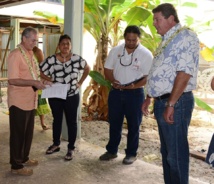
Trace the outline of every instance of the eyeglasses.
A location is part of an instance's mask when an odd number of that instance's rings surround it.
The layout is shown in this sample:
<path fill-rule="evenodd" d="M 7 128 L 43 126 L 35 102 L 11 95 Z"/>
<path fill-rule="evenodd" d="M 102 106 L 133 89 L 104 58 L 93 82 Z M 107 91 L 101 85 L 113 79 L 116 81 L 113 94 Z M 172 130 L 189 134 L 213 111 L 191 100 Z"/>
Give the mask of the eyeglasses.
<path fill-rule="evenodd" d="M 130 66 L 132 63 L 133 59 L 133 55 L 135 50 L 138 46 L 135 48 L 131 55 L 131 62 L 128 64 L 123 64 L 121 60 L 122 57 L 125 56 L 125 47 L 124 45 L 123 53 L 120 57 L 120 63 L 121 65 L 127 67 L 125 66 Z"/>

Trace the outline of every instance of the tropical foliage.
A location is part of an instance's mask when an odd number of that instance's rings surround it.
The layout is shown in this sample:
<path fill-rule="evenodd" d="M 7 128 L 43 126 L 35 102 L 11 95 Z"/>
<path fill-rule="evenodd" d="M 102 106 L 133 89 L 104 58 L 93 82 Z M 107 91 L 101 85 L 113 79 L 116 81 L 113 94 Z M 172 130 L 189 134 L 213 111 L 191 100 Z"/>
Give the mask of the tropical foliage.
<path fill-rule="evenodd" d="M 143 37 L 142 38 L 142 44 L 148 48 L 153 52 L 156 48 L 160 40 L 160 36 L 156 34 L 156 31 L 153 25 L 153 21 L 151 11 L 160 1 L 115 1 L 96 1 L 96 5 L 95 3 L 94 6 L 90 6 L 85 13 L 85 27 L 88 31 L 92 33 L 96 39 L 97 43 L 98 56 L 95 65 L 94 70 L 98 72 L 103 75 L 103 65 L 108 52 L 106 50 L 107 46 L 107 43 L 110 47 L 118 44 L 118 39 L 122 39 L 121 35 L 122 31 L 126 25 L 134 24 L 140 26 L 142 30 Z M 92 89 L 94 92 L 89 99 L 94 99 L 89 101 L 88 108 L 90 115 L 93 115 L 93 112 L 98 112 L 98 118 L 107 118 L 106 116 L 102 116 L 103 111 L 102 108 L 103 106 L 106 110 L 107 99 L 105 100 L 106 95 L 102 96 L 103 88 L 101 81 L 97 80 L 89 85 L 84 94 L 84 98 L 85 104 L 87 104 L 85 100 L 87 100 L 86 96 L 88 97 Z M 199 33 L 203 26 L 203 30 L 207 29 L 206 25 L 210 23 L 200 23 L 200 31 L 198 28 L 199 23 L 187 16 L 185 21 L 186 25 L 190 27 L 197 32 Z M 197 3 L 193 2 L 183 2 L 182 4 L 180 0 L 170 0 L 164 2 L 169 2 L 177 6 L 192 8 L 197 8 Z M 202 49 L 201 55 L 206 59 L 212 60 L 211 54 L 213 51 L 209 48 L 202 44 L 201 43 Z M 211 108 L 207 104 L 200 100 L 196 98 L 196 104 L 200 107 L 209 111 Z M 88 6 L 87 2 L 95 2 L 94 0 L 86 1 L 85 7 Z M 116 6 L 111 6 L 110 2 L 114 2 Z M 89 22 L 89 30 L 86 26 Z M 98 103 L 103 100 L 105 103 Z M 109 5 L 108 7 L 104 5 Z M 103 46 L 105 49 L 102 49 Z M 89 9 L 92 8 L 93 10 Z"/>
<path fill-rule="evenodd" d="M 84 28 L 93 36 L 96 41 L 96 47 L 97 55 L 93 70 L 90 74 L 91 80 L 83 95 L 83 103 L 86 107 L 88 112 L 88 119 L 102 119 L 106 120 L 108 115 L 107 111 L 108 109 L 107 102 L 109 90 L 109 82 L 104 79 L 104 64 L 110 48 L 118 44 L 121 39 L 123 39 L 122 35 L 125 27 L 128 25 L 137 25 L 141 28 L 142 34 L 142 44 L 154 52 L 160 40 L 160 36 L 157 34 L 153 24 L 153 19 L 151 11 L 156 5 L 165 2 L 169 2 L 177 6 L 184 7 L 197 8 L 197 2 L 189 0 L 188 1 L 182 0 L 111 0 L 85 0 L 84 9 Z M 205 22 L 198 22 L 192 17 L 186 15 L 185 24 L 193 29 L 198 33 L 208 29 L 210 22 L 214 20 L 211 18 Z M 209 61 L 213 61 L 214 46 L 210 48 L 206 47 L 207 44 L 201 43 L 202 50 L 201 53 L 204 58 Z M 51 14 L 49 16 L 47 12 L 37 12 L 35 14 L 45 17 L 50 21 L 56 23 L 62 23 L 63 20 L 58 17 Z M 201 101 L 196 99 L 196 104 L 208 110 L 210 109 Z"/>
<path fill-rule="evenodd" d="M 117 45 L 122 38 L 123 31 L 125 26 L 133 24 L 137 25 L 142 26 L 144 44 L 153 51 L 156 46 L 157 42 L 158 44 L 156 33 L 152 25 L 152 21 L 146 23 L 146 21 L 152 19 L 151 13 L 151 9 L 156 5 L 155 1 L 143 0 L 85 0 L 84 25 L 85 29 L 92 34 L 96 41 L 97 45 L 97 56 L 93 71 L 96 71 L 98 75 L 104 76 L 104 63 L 106 58 L 108 54 L 109 48 Z M 90 84 L 86 89 L 83 95 L 83 102 L 87 108 L 89 113 L 88 119 L 93 119 L 95 113 L 97 118 L 106 120 L 108 115 L 107 111 L 108 109 L 107 102 L 109 90 L 107 86 L 99 85 L 101 84 L 99 80 L 96 81 L 94 77 L 93 77 Z M 150 30 L 148 34 L 143 28 Z M 149 29 L 149 26 L 153 28 Z"/>

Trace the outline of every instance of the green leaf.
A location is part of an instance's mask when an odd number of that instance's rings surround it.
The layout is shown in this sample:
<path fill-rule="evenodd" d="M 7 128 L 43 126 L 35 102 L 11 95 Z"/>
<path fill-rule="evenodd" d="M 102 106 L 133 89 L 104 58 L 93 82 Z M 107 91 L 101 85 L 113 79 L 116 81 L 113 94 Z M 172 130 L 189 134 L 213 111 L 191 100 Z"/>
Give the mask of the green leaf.
<path fill-rule="evenodd" d="M 47 19 L 51 22 L 55 24 L 58 24 L 56 23 L 60 24 L 64 24 L 64 19 L 59 17 L 55 14 L 50 12 L 44 11 L 43 12 L 39 11 L 35 11 L 33 12 L 35 16 L 36 15 L 43 17 Z"/>
<path fill-rule="evenodd" d="M 110 89 L 111 88 L 111 84 L 110 81 L 106 80 L 99 72 L 95 71 L 90 71 L 89 74 L 90 77 L 99 84 L 107 87 Z"/>
<path fill-rule="evenodd" d="M 187 26 L 192 26 L 190 25 L 194 24 L 194 18 L 190 16 L 185 16 L 185 21 Z"/>
<path fill-rule="evenodd" d="M 146 9 L 142 7 L 133 7 L 135 8 L 131 8 L 123 17 L 123 18 L 128 24 L 129 25 L 139 25 L 144 21 L 150 16 L 151 12 L 150 12 Z"/>
<path fill-rule="evenodd" d="M 207 103 L 195 97 L 194 97 L 195 99 L 195 103 L 201 108 L 209 112 L 212 112 L 213 110 Z"/>
<path fill-rule="evenodd" d="M 195 3 L 190 2 L 186 2 L 181 5 L 185 7 L 197 8 L 199 6 Z"/>

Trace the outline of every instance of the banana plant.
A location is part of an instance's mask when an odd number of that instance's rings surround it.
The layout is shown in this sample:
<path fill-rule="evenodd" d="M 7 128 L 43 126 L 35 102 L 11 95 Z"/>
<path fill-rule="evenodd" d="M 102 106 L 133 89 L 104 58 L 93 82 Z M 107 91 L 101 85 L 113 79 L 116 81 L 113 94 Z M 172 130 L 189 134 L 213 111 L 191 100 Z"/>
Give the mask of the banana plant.
<path fill-rule="evenodd" d="M 154 52 L 160 41 L 160 36 L 156 33 L 156 29 L 153 25 L 153 16 L 151 12 L 152 9 L 159 4 L 165 2 L 169 2 L 177 6 L 197 8 L 197 4 L 194 2 L 187 2 L 181 3 L 181 0 L 139 0 L 85 0 L 84 9 L 84 28 L 93 36 L 96 41 L 96 50 L 97 55 L 93 71 L 90 73 L 91 79 L 90 83 L 83 93 L 83 103 L 86 107 L 89 115 L 88 120 L 94 119 L 94 114 L 98 114 L 95 119 L 107 120 L 108 110 L 107 102 L 109 90 L 109 86 L 104 81 L 104 66 L 105 60 L 108 54 L 108 49 L 117 45 L 120 40 L 123 39 L 123 34 L 124 28 L 128 25 L 137 25 L 141 28 L 142 36 L 141 43 L 153 52 Z M 50 22 L 57 23 L 55 22 L 62 23 L 63 20 L 46 12 L 41 13 L 37 11 L 35 14 L 47 17 Z M 193 18 L 186 17 L 186 24 L 197 31 L 197 24 L 195 23 Z M 207 60 L 208 56 L 211 61 L 212 57 L 210 58 L 213 48 L 207 48 L 202 53 Z M 210 107 L 198 99 L 196 99 L 196 104 L 204 109 L 209 111 Z M 208 22 L 203 24 L 209 24 Z"/>
<path fill-rule="evenodd" d="M 83 94 L 83 102 L 88 109 L 89 119 L 93 119 L 95 113 L 99 115 L 96 118 L 104 120 L 107 120 L 107 112 L 108 108 L 107 103 L 109 90 L 107 86 L 102 85 L 100 82 L 95 80 L 97 75 L 104 76 L 104 65 L 106 58 L 108 54 L 108 49 L 119 44 L 118 43 L 122 38 L 123 32 L 125 26 L 133 24 L 138 25 L 143 25 L 146 20 L 151 16 L 151 9 L 147 9 L 156 5 L 155 0 L 118 0 L 85 0 L 84 27 L 95 39 L 97 44 L 96 48 L 97 50 L 97 54 L 96 61 L 94 66 L 93 71 L 96 71 L 94 77 L 93 75 L 90 83 L 86 89 Z M 151 48 L 155 48 L 155 37 L 152 41 L 148 41 L 152 37 L 148 37 L 147 41 L 152 44 Z M 145 38 L 149 35 L 145 34 Z"/>
<path fill-rule="evenodd" d="M 108 49 L 114 46 L 116 46 L 121 39 L 122 38 L 124 26 L 132 24 L 141 25 L 146 24 L 147 19 L 151 20 L 151 9 L 155 7 L 158 0 L 85 0 L 84 9 L 84 28 L 93 36 L 96 41 L 96 45 L 97 55 L 95 63 L 93 70 L 99 73 L 104 77 L 104 63 L 106 58 L 108 54 Z M 92 118 L 94 113 L 98 114 L 98 118 L 106 120 L 107 118 L 106 111 L 103 116 L 103 112 L 107 110 L 108 87 L 101 85 L 92 78 L 89 85 L 86 89 L 83 94 L 83 102 L 88 110 L 89 114 L 89 119 Z M 152 37 L 145 32 L 144 37 L 144 41 L 152 50 L 157 46 L 156 37 Z M 51 15 L 46 12 L 35 11 L 34 13 L 41 16 L 46 16 L 46 18 L 54 23 L 61 20 L 59 17 Z M 156 34 L 153 30 L 152 35 Z M 150 20 L 150 25 L 152 25 L 152 21 Z"/>

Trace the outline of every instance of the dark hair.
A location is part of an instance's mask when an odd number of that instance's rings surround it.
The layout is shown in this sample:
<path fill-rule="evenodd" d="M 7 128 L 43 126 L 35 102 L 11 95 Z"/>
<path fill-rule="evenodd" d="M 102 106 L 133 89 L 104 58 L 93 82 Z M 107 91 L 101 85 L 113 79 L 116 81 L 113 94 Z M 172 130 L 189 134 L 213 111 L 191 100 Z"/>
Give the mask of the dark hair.
<path fill-rule="evenodd" d="M 168 3 L 164 3 L 159 5 L 151 11 L 154 13 L 156 13 L 161 12 L 165 19 L 170 18 L 168 17 L 172 15 L 174 16 L 174 20 L 177 24 L 178 23 L 180 22 L 178 17 L 177 12 L 175 8 L 172 4 Z"/>
<path fill-rule="evenodd" d="M 66 39 L 70 40 L 71 43 L 71 39 L 70 36 L 69 36 L 66 34 L 63 35 L 61 35 L 59 39 L 59 43 L 57 44 L 60 44 L 62 40 Z"/>
<path fill-rule="evenodd" d="M 32 27 L 28 27 L 24 29 L 21 36 L 21 39 L 22 41 L 24 36 L 28 38 L 29 36 L 30 38 L 30 34 L 31 32 L 35 34 L 38 34 L 37 30 Z"/>
<path fill-rule="evenodd" d="M 133 33 L 138 35 L 139 38 L 141 36 L 141 32 L 138 26 L 132 25 L 128 26 L 127 26 L 124 32 L 124 37 L 126 37 L 127 33 Z"/>

